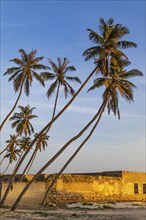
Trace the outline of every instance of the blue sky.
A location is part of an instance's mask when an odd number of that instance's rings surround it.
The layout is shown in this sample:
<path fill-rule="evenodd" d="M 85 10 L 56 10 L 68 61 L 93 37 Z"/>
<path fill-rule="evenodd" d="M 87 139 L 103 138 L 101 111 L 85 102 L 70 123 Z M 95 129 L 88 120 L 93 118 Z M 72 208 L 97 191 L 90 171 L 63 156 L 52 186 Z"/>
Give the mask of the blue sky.
<path fill-rule="evenodd" d="M 1 113 L 3 119 L 16 100 L 17 94 L 14 93 L 12 84 L 8 82 L 8 77 L 3 77 L 2 75 L 7 69 L 13 65 L 9 60 L 15 57 L 20 57 L 18 51 L 21 47 L 29 52 L 33 49 L 37 49 L 39 56 L 44 56 L 43 64 L 48 65 L 47 58 L 50 58 L 55 61 L 59 57 L 67 57 L 70 61 L 70 65 L 74 65 L 77 70 L 74 74 L 79 76 L 82 81 L 82 83 L 94 67 L 93 61 L 85 62 L 82 56 L 84 50 L 94 45 L 89 41 L 88 36 L 87 28 L 93 29 L 99 33 L 98 27 L 101 16 L 106 20 L 111 17 L 118 23 L 125 25 L 130 29 L 130 34 L 124 39 L 136 42 L 139 46 L 135 49 L 128 49 L 124 51 L 128 56 L 132 63 L 129 69 L 137 68 L 145 74 L 145 38 L 145 1 L 109 1 L 45 1 L 33 0 L 27 1 L 19 0 L 1 1 Z M 135 101 L 130 105 L 121 99 L 120 100 L 121 119 L 119 120 L 111 114 L 110 116 L 105 113 L 99 125 L 94 134 L 78 155 L 66 170 L 66 172 L 93 172 L 105 170 L 126 170 L 145 171 L 145 76 L 132 80 L 138 88 L 135 92 Z M 57 150 L 80 130 L 95 114 L 101 103 L 101 91 L 96 91 L 87 93 L 87 89 L 91 86 L 95 77 L 93 78 L 79 95 L 69 108 L 54 124 L 50 132 L 50 139 L 48 147 L 44 153 L 39 154 L 31 171 L 32 173 L 37 171 Z M 54 96 L 48 101 L 46 94 L 46 90 L 50 83 L 46 83 L 46 88 L 41 87 L 34 81 L 29 98 L 23 95 L 18 105 L 24 105 L 29 104 L 36 109 L 34 113 L 38 115 L 38 119 L 34 120 L 34 126 L 37 132 L 51 119 L 54 100 Z M 75 143 L 48 169 L 44 172 L 57 172 L 60 167 L 74 151 L 83 138 Z M 1 135 L 1 148 L 5 147 L 5 142 L 13 132 L 8 121 Z M 59 97 L 58 112 L 69 99 L 65 100 L 61 91 Z M 76 90 L 79 86 L 74 84 Z"/>

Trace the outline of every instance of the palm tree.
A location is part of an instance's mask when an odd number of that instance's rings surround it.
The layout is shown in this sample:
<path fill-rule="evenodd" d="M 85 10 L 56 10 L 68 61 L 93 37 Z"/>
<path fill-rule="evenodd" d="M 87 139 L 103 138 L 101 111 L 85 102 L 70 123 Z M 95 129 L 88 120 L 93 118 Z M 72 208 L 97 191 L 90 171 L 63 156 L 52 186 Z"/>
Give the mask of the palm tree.
<path fill-rule="evenodd" d="M 1 154 L 5 152 L 5 151 L 9 151 L 9 149 L 10 149 L 12 145 L 16 145 L 17 143 L 17 139 L 18 135 L 10 135 L 10 139 L 5 142 L 8 143 L 4 150 L 0 153 Z M 4 155 L 2 161 L 0 162 L 0 166 L 1 165 L 6 157 L 5 156 L 7 155 Z"/>
<path fill-rule="evenodd" d="M 7 148 L 7 152 L 6 154 L 3 158 L 3 159 L 8 158 L 9 158 L 9 162 L 8 165 L 3 173 L 5 173 L 9 167 L 12 162 L 16 160 L 17 160 L 17 155 L 19 155 L 20 151 L 19 149 L 16 149 L 17 145 L 17 137 L 19 136 L 15 135 L 10 135 L 10 139 L 5 142 L 8 143 Z"/>
<path fill-rule="evenodd" d="M 69 93 L 70 94 L 73 96 L 75 94 L 75 90 L 72 87 L 68 82 L 69 81 L 81 83 L 80 79 L 77 77 L 67 76 L 67 73 L 72 71 L 76 71 L 75 67 L 73 66 L 68 66 L 69 62 L 67 58 L 64 58 L 63 60 L 59 57 L 58 56 L 57 61 L 59 63 L 55 64 L 51 59 L 48 59 L 49 62 L 53 71 L 53 73 L 51 72 L 47 72 L 41 73 L 42 78 L 46 81 L 47 80 L 54 80 L 54 82 L 52 83 L 47 91 L 47 97 L 50 98 L 53 93 L 54 93 L 56 88 L 57 88 L 56 96 L 55 101 L 54 107 L 53 114 L 52 118 L 54 118 L 56 110 L 57 103 L 59 92 L 60 86 L 62 86 L 64 87 L 64 91 L 65 97 L 66 99 Z"/>
<path fill-rule="evenodd" d="M 11 126 L 13 127 L 11 128 L 15 128 L 16 126 L 16 132 L 21 136 L 24 132 L 25 136 L 30 135 L 33 133 L 34 133 L 34 129 L 30 121 L 31 120 L 38 117 L 38 116 L 32 114 L 32 113 L 35 108 L 36 107 L 30 108 L 30 106 L 28 105 L 24 107 L 23 106 L 19 106 L 17 107 L 21 110 L 20 111 L 19 113 L 14 113 L 14 114 L 10 119 L 10 121 L 14 121 Z"/>
<path fill-rule="evenodd" d="M 9 80 L 9 81 L 13 81 L 14 90 L 15 92 L 19 92 L 15 103 L 14 104 L 14 105 L 10 111 L 5 118 L 0 126 L 0 130 L 1 132 L 2 128 L 7 120 L 10 116 L 16 107 L 22 93 L 23 88 L 26 95 L 29 96 L 30 91 L 30 87 L 33 81 L 33 77 L 42 85 L 44 86 L 44 82 L 40 75 L 38 73 L 39 70 L 44 70 L 48 69 L 48 67 L 38 63 L 44 58 L 42 57 L 36 57 L 37 51 L 38 50 L 33 50 L 29 53 L 27 54 L 24 49 L 20 49 L 19 51 L 21 55 L 21 59 L 17 58 L 15 58 L 9 61 L 15 62 L 14 63 L 19 66 L 18 67 L 14 67 L 8 68 L 4 75 L 10 75 Z"/>
<path fill-rule="evenodd" d="M 100 43 L 97 36 L 97 43 L 99 44 L 97 48 L 96 55 L 92 56 L 88 57 L 90 53 L 90 50 L 88 54 L 87 49 L 83 54 L 85 57 L 86 55 L 85 60 L 87 60 L 93 57 L 94 59 L 95 57 L 98 59 L 103 61 L 101 62 L 95 62 L 95 68 L 85 80 L 81 86 L 78 90 L 70 100 L 56 116 L 49 122 L 46 125 L 39 133 L 34 139 L 31 144 L 31 148 L 33 146 L 39 137 L 49 129 L 52 125 L 64 112 L 71 104 L 84 87 L 90 79 L 94 74 L 94 73 L 102 70 L 101 68 L 101 64 L 102 62 L 102 66 L 107 66 L 104 63 L 105 60 L 103 56 L 104 56 L 104 51 L 105 49 L 102 42 Z M 124 47 L 124 42 L 125 42 L 125 46 L 127 41 L 119 41 L 120 38 L 121 40 L 121 36 L 120 33 L 122 29 L 126 29 L 121 25 L 121 28 L 119 28 L 119 26 L 115 24 L 115 26 L 113 23 L 113 29 L 115 29 L 115 33 L 117 33 L 117 39 L 114 35 L 114 39 L 116 43 L 112 44 L 110 44 L 111 48 L 109 46 L 108 51 L 108 53 L 106 53 L 106 58 L 109 56 L 107 55 L 111 56 L 114 47 L 116 48 L 121 46 L 122 49 L 126 48 L 128 47 Z M 0 205 L 3 205 L 10 189 L 13 181 L 17 172 L 19 169 L 25 158 L 29 152 L 27 150 L 23 156 L 17 168 L 13 174 L 12 178 L 2 199 Z M 50 161 L 46 166 L 47 166 L 55 160 L 62 152 L 62 150 L 59 150 L 56 154 Z M 126 55 L 118 50 L 117 49 L 118 55 L 116 56 L 121 56 L 126 57 Z M 106 26 L 105 27 L 104 23 L 105 22 L 101 23 L 101 26 L 106 29 Z M 107 26 L 111 26 L 108 24 L 111 22 L 107 22 Z M 92 41 L 92 39 L 89 33 L 89 39 L 91 39 Z M 136 44 L 133 43 L 133 46 L 136 47 Z M 132 45 L 132 41 L 130 46 L 129 44 L 130 48 Z M 105 29 L 105 34 L 106 32 L 106 30 Z M 35 176 L 34 179 L 32 180 L 35 180 Z M 127 33 L 128 35 L 128 30 Z"/>

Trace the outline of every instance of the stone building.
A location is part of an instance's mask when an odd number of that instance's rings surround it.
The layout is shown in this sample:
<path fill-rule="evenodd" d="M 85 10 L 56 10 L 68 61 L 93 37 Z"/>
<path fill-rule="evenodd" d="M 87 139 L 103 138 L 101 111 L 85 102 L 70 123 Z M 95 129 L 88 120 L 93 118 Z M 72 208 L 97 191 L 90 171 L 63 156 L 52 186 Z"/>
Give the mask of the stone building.
<path fill-rule="evenodd" d="M 51 202 L 59 203 L 76 202 L 87 202 L 110 201 L 146 201 L 146 173 L 142 172 L 118 171 L 109 171 L 111 172 L 91 173 L 69 174 L 62 174 L 58 179 L 56 183 L 50 192 L 46 200 L 46 203 Z M 33 205 L 41 203 L 47 189 L 56 174 L 41 174 L 37 179 L 31 186 L 26 193 L 21 201 L 21 205 L 28 205 L 33 203 Z M 22 182 L 19 182 L 19 175 L 16 175 L 15 181 L 6 201 L 6 205 L 11 205 L 15 200 L 27 183 L 34 175 L 26 175 Z M 11 175 L 1 176 L 1 196 L 3 196 L 7 186 L 10 176 Z"/>

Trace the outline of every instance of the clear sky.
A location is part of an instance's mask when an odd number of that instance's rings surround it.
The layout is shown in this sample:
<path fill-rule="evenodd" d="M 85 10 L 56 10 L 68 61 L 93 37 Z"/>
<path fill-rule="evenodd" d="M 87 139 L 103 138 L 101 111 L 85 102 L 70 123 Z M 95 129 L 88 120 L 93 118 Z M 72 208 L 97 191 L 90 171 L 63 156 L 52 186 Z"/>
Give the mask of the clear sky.
<path fill-rule="evenodd" d="M 124 50 L 132 63 L 130 69 L 136 68 L 140 70 L 145 74 L 145 62 L 146 58 L 145 53 L 145 26 L 145 1 L 140 0 L 104 1 L 55 1 L 31 0 L 27 1 L 21 0 L 1 0 L 1 114 L 3 119 L 12 106 L 18 95 L 14 93 L 12 83 L 8 81 L 8 77 L 2 76 L 6 69 L 14 64 L 8 61 L 15 57 L 20 57 L 18 50 L 22 48 L 29 52 L 33 49 L 39 50 L 37 56 L 44 56 L 43 64 L 48 65 L 47 58 L 51 58 L 54 62 L 59 57 L 67 57 L 70 61 L 70 65 L 74 65 L 77 70 L 75 74 L 83 81 L 87 77 L 94 67 L 93 61 L 85 62 L 82 56 L 84 50 L 94 45 L 89 41 L 87 28 L 93 29 L 99 33 L 98 27 L 101 16 L 106 20 L 112 17 L 116 23 L 120 23 L 126 26 L 130 29 L 130 34 L 124 39 L 132 41 L 138 44 L 137 48 Z M 131 104 L 119 99 L 121 115 L 121 119 L 114 117 L 112 113 L 109 115 L 105 112 L 94 134 L 65 172 L 96 172 L 106 170 L 116 170 L 145 171 L 145 76 L 137 78 L 133 81 L 137 87 L 135 91 L 135 101 Z M 91 86 L 95 77 L 93 78 L 84 89 L 70 107 L 54 124 L 50 132 L 50 139 L 46 151 L 38 154 L 35 164 L 32 168 L 31 173 L 35 172 L 52 156 L 56 153 L 58 149 L 72 137 L 79 132 L 82 127 L 93 117 L 102 102 L 101 95 L 101 91 L 95 91 L 87 93 L 88 88 Z M 46 83 L 46 88 L 41 87 L 38 83 L 34 81 L 29 98 L 23 95 L 18 105 L 29 105 L 37 108 L 33 113 L 39 115 L 38 119 L 34 119 L 34 128 L 38 132 L 51 118 L 54 100 L 54 96 L 48 101 L 46 94 L 46 90 L 50 83 Z M 49 173 L 56 172 L 72 153 L 83 139 L 74 143 L 70 147 L 50 168 L 45 171 Z M 9 134 L 14 134 L 8 121 L 1 135 L 1 148 L 5 147 L 5 141 L 9 138 Z M 58 112 L 69 99 L 65 100 L 61 90 L 57 110 Z M 74 84 L 76 90 L 79 86 Z"/>

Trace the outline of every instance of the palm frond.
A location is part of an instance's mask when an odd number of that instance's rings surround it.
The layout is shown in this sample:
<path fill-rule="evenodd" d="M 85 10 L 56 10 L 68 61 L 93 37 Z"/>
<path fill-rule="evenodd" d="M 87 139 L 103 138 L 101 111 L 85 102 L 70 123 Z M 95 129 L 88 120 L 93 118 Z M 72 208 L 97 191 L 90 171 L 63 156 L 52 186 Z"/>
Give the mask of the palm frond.
<path fill-rule="evenodd" d="M 8 62 L 13 62 L 21 67 L 24 67 L 25 65 L 25 63 L 21 60 L 17 58 L 13 58 L 15 59 L 12 59 Z"/>
<path fill-rule="evenodd" d="M 15 92 L 17 92 L 19 89 L 21 85 L 24 78 L 23 72 L 22 72 L 14 79 L 13 84 Z"/>
<path fill-rule="evenodd" d="M 78 77 L 74 77 L 66 76 L 66 78 L 67 80 L 77 82 L 81 84 L 81 82 L 79 78 Z"/>
<path fill-rule="evenodd" d="M 115 47 L 113 49 L 112 47 L 111 53 L 113 53 L 115 57 L 116 56 L 118 58 L 124 57 L 127 61 L 128 60 L 128 56 L 127 58 L 126 54 L 119 50 Z"/>
<path fill-rule="evenodd" d="M 16 77 L 20 72 L 21 74 L 21 70 L 18 70 L 18 71 L 14 73 L 11 77 L 9 77 L 8 81 L 10 81 L 16 78 Z"/>
<path fill-rule="evenodd" d="M 92 59 L 99 56 L 99 55 L 101 51 L 101 47 L 100 46 L 97 46 L 89 48 L 83 52 L 82 56 L 86 57 L 85 58 L 85 61 Z"/>
<path fill-rule="evenodd" d="M 24 91 L 27 97 L 28 96 L 29 96 L 30 91 L 31 81 L 30 83 L 28 79 L 26 79 L 24 85 Z"/>
<path fill-rule="evenodd" d="M 33 65 L 34 64 L 30 65 L 30 68 L 34 70 L 43 70 L 50 69 L 48 67 L 41 64 L 35 64 Z"/>
<path fill-rule="evenodd" d="M 66 82 L 65 84 L 66 84 L 68 88 L 67 91 L 69 90 L 69 93 L 73 96 L 75 94 L 75 90 Z M 66 93 L 66 97 L 67 99 L 68 92 Z"/>
<path fill-rule="evenodd" d="M 66 84 L 64 84 L 64 90 L 65 98 L 67 98 L 68 94 L 68 88 Z"/>
<path fill-rule="evenodd" d="M 108 25 L 111 26 L 113 24 L 114 20 L 113 18 L 109 18 L 109 20 L 107 22 Z"/>
<path fill-rule="evenodd" d="M 133 42 L 129 41 L 120 41 L 118 42 L 117 43 L 117 47 L 121 49 L 123 49 L 135 47 L 136 49 L 137 45 L 137 44 Z"/>
<path fill-rule="evenodd" d="M 51 66 L 55 73 L 58 71 L 58 67 L 56 65 L 52 60 L 48 58 L 48 60 Z"/>
<path fill-rule="evenodd" d="M 94 43 L 99 44 L 103 44 L 104 42 L 103 38 L 101 36 L 91 29 L 88 28 L 87 31 L 91 32 L 89 34 L 89 40 L 92 40 Z"/>
<path fill-rule="evenodd" d="M 55 78 L 55 74 L 54 74 L 50 72 L 44 72 L 40 73 L 40 75 L 45 81 L 48 80 L 53 80 Z"/>
<path fill-rule="evenodd" d="M 62 60 L 59 56 L 57 59 L 58 63 L 58 68 L 61 68 L 62 64 Z"/>
<path fill-rule="evenodd" d="M 27 62 L 27 54 L 24 49 L 19 49 L 20 54 L 21 52 L 21 57 L 23 62 Z"/>
<path fill-rule="evenodd" d="M 47 94 L 48 100 L 54 92 L 57 86 L 57 80 L 51 84 L 47 92 Z"/>
<path fill-rule="evenodd" d="M 64 73 L 71 72 L 72 71 L 76 71 L 76 68 L 73 66 L 68 66 L 67 68 L 66 66 Z"/>
<path fill-rule="evenodd" d="M 33 75 L 39 83 L 43 86 L 45 86 L 43 78 L 36 72 L 32 70 Z"/>
<path fill-rule="evenodd" d="M 33 63 L 37 64 L 39 61 L 43 60 L 44 57 L 42 56 L 40 57 L 36 57 L 38 58 L 33 59 Z M 49 70 L 49 67 L 48 68 Z"/>
<path fill-rule="evenodd" d="M 5 75 L 14 74 L 20 70 L 21 70 L 21 67 L 11 67 L 13 68 L 8 68 L 7 71 L 2 75 Z"/>
<path fill-rule="evenodd" d="M 124 73 L 122 73 L 118 75 L 122 78 L 129 78 L 137 76 L 143 76 L 143 73 L 137 69 L 133 69 L 129 71 L 128 71 L 123 74 Z"/>
<path fill-rule="evenodd" d="M 69 59 L 65 58 L 64 59 L 63 63 L 61 67 L 62 72 L 64 72 L 64 71 L 67 67 L 67 65 L 71 62 L 67 60 Z"/>

